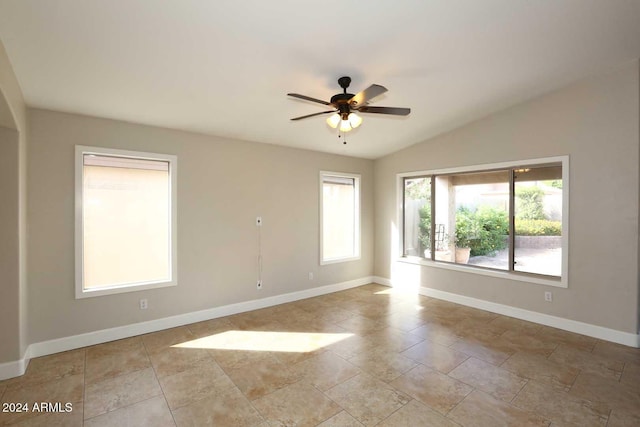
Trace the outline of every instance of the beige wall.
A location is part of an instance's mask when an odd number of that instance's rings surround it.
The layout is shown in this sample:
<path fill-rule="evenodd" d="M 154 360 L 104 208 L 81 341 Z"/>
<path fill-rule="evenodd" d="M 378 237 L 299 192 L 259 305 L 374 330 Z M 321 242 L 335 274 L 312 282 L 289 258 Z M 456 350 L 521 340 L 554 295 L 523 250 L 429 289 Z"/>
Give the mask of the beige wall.
<path fill-rule="evenodd" d="M 19 198 L 18 176 L 19 152 L 19 137 L 18 132 L 12 129 L 0 127 L 0 254 L 0 326 L 0 363 L 19 359 L 20 339 L 19 284 L 20 277 L 19 266 Z"/>
<path fill-rule="evenodd" d="M 27 115 L 22 93 L 3 45 L 0 41 L 0 87 L 2 96 L 5 100 L 0 102 L 0 112 L 3 116 L 0 116 L 0 126 L 15 129 L 21 132 L 26 130 Z M 11 114 L 12 118 L 4 117 L 8 112 Z"/>
<path fill-rule="evenodd" d="M 393 279 L 401 270 L 416 278 L 423 286 L 632 333 L 638 332 L 638 207 L 639 181 L 639 65 L 636 61 L 607 74 L 571 86 L 504 111 L 375 161 L 375 275 Z M 447 168 L 553 156 L 570 155 L 569 288 L 563 289 L 436 268 L 415 266 L 396 262 L 393 254 L 398 242 L 392 236 L 397 221 L 396 198 L 396 173 Z M 551 289 L 554 294 L 554 303 L 545 303 L 542 293 Z"/>
<path fill-rule="evenodd" d="M 22 357 L 27 347 L 26 252 L 26 136 L 27 126 L 26 109 L 20 88 L 3 46 L 0 41 L 0 326 L 0 363 L 12 361 Z"/>
<path fill-rule="evenodd" d="M 255 143 L 224 139 L 108 120 L 40 110 L 30 110 L 29 165 L 29 330 L 32 343 L 184 313 L 351 280 L 371 275 L 373 271 L 373 161 Z M 76 300 L 74 296 L 74 145 L 85 145 L 174 154 L 178 156 L 178 283 L 176 287 Z M 319 170 L 358 173 L 362 175 L 362 260 L 319 267 Z M 259 215 L 263 218 L 262 235 L 264 288 L 256 291 L 257 263 L 257 230 L 254 218 Z M 139 298 L 148 298 L 149 309 L 144 311 L 138 309 Z M 314 281 L 309 281 L 308 272 L 314 272 Z"/>

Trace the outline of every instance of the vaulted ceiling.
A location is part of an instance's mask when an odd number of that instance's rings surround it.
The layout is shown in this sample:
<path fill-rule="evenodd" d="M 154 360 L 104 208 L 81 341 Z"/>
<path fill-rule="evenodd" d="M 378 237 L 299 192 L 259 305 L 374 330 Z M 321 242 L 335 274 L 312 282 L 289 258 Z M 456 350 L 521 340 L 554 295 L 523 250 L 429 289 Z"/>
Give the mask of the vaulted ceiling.
<path fill-rule="evenodd" d="M 0 0 L 0 35 L 29 106 L 83 114 L 240 139 L 375 159 L 515 104 L 640 57 L 640 0 L 472 0 L 342 1 L 247 0 Z M 326 100 L 340 91 L 336 80 L 343 75 L 352 76 L 352 94 L 376 82 L 390 89 L 371 105 L 409 107 L 413 110 L 407 118 L 365 115 L 363 126 L 347 135 L 348 145 L 343 145 L 321 116 L 293 122 L 289 118 L 323 111 L 323 105 L 287 98 L 286 93 L 295 92 Z"/>

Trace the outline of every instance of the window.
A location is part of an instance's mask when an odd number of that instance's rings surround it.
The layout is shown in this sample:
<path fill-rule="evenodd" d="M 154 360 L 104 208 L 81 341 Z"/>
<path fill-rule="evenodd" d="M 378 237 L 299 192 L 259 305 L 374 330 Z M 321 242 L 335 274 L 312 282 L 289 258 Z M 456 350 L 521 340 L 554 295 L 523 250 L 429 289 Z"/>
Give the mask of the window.
<path fill-rule="evenodd" d="M 480 168 L 456 169 L 400 175 L 402 190 L 402 257 L 444 262 L 448 265 L 471 265 L 486 271 L 500 271 L 519 274 L 527 280 L 566 286 L 567 206 L 568 197 L 566 186 L 568 158 L 564 157 L 506 164 L 490 165 Z"/>
<path fill-rule="evenodd" d="M 563 189 L 562 168 L 561 164 L 552 166 L 519 168 L 514 170 L 514 224 L 515 234 L 514 257 L 514 270 L 523 272 L 543 274 L 553 276 L 560 276 L 562 267 L 562 225 L 563 221 L 562 208 L 563 202 L 562 197 Z"/>
<path fill-rule="evenodd" d="M 176 192 L 177 160 L 175 156 L 90 147 L 76 146 L 76 297 L 80 298 L 176 285 L 176 278 Z"/>
<path fill-rule="evenodd" d="M 320 172 L 321 238 L 321 264 L 325 264 L 360 259 L 360 175 L 326 172 Z"/>

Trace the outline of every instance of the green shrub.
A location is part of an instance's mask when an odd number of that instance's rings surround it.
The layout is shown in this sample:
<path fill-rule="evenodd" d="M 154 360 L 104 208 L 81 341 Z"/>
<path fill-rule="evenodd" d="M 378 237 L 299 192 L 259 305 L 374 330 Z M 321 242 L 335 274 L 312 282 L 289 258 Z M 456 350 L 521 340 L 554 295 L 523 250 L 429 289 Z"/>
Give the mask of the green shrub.
<path fill-rule="evenodd" d="M 539 220 L 528 220 L 518 219 L 515 223 L 515 234 L 522 236 L 561 236 L 562 228 L 561 221 Z"/>
<path fill-rule="evenodd" d="M 557 179 L 555 180 L 547 180 L 543 181 L 544 184 L 548 186 L 550 186 L 554 188 L 561 189 L 563 188 L 562 183 L 562 179 Z"/>
<path fill-rule="evenodd" d="M 530 187 L 520 187 L 516 188 L 515 209 L 517 219 L 528 220 L 542 220 L 546 219 L 543 204 L 544 191 L 536 186 Z"/>
<path fill-rule="evenodd" d="M 505 211 L 492 207 L 486 206 L 482 206 L 472 215 L 472 228 L 476 234 L 470 240 L 471 256 L 489 255 L 493 255 L 498 251 L 507 247 L 506 238 L 508 234 L 508 217 Z"/>
<path fill-rule="evenodd" d="M 420 220 L 419 221 L 419 240 L 422 246 L 422 250 L 430 249 L 431 245 L 431 205 L 428 200 L 427 204 L 420 208 L 419 213 Z"/>
<path fill-rule="evenodd" d="M 476 224 L 474 214 L 466 207 L 462 206 L 457 209 L 456 214 L 455 241 L 455 245 L 460 248 L 471 247 L 472 241 L 477 238 Z"/>

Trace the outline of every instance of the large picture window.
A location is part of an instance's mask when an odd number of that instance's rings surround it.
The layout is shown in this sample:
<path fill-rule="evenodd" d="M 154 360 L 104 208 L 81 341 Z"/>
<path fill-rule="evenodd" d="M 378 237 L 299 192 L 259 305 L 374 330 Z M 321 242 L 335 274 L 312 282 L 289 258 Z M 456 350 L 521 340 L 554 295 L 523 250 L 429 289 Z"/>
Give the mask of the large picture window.
<path fill-rule="evenodd" d="M 175 156 L 78 146 L 76 150 L 76 294 L 78 298 L 167 286 L 176 285 L 176 188 L 175 184 L 177 163 Z"/>
<path fill-rule="evenodd" d="M 564 157 L 508 164 L 490 165 L 483 167 L 446 170 L 401 175 L 402 199 L 402 254 L 404 258 L 422 259 L 454 265 L 470 265 L 486 271 L 503 271 L 540 279 L 566 286 L 567 197 L 566 182 L 568 159 Z"/>
<path fill-rule="evenodd" d="M 321 220 L 321 264 L 325 264 L 360 259 L 360 175 L 329 172 L 321 172 L 320 176 Z"/>

